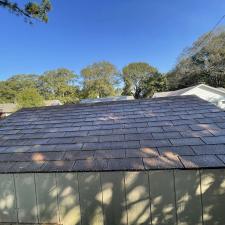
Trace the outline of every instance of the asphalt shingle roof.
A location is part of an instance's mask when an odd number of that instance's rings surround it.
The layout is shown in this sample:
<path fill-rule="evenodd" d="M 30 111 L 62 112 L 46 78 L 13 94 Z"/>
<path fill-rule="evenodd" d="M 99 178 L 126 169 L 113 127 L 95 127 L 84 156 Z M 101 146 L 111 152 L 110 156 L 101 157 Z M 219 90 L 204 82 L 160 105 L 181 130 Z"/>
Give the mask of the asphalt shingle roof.
<path fill-rule="evenodd" d="M 213 105 L 194 96 L 181 96 L 144 100 L 132 100 L 120 102 L 114 102 L 60 106 L 26 109 L 21 110 L 0 122 L 0 173 L 37 172 L 96 171 L 131 170 L 172 169 L 170 168 L 183 169 L 225 167 L 225 113 Z"/>

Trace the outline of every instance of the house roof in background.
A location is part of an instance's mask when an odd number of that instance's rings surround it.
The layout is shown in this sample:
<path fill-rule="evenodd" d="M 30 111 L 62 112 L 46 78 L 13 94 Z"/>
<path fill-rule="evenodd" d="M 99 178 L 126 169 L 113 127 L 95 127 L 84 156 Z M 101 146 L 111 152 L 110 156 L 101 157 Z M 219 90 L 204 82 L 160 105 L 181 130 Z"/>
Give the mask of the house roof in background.
<path fill-rule="evenodd" d="M 0 112 L 5 113 L 11 113 L 16 111 L 17 107 L 17 105 L 13 103 L 6 103 L 4 104 L 0 104 Z"/>
<path fill-rule="evenodd" d="M 181 89 L 174 91 L 162 92 L 158 92 L 154 93 L 153 98 L 158 97 L 168 97 L 175 96 L 179 96 L 196 87 L 197 86 L 192 86 L 190 87 Z"/>
<path fill-rule="evenodd" d="M 195 88 L 205 88 L 210 91 L 210 90 L 216 92 L 220 93 L 218 94 L 223 94 L 224 96 L 225 92 L 225 89 L 220 87 L 218 88 L 213 87 L 203 84 L 198 84 L 200 85 L 193 86 L 186 88 L 181 89 L 174 91 L 162 92 L 154 93 L 153 98 L 162 97 L 179 96 L 180 96 Z"/>
<path fill-rule="evenodd" d="M 68 105 L 25 109 L 19 111 L 0 122 L 0 173 L 41 172 L 98 171 L 131 170 L 174 169 L 212 168 L 225 167 L 225 112 L 211 104 L 194 96 L 181 96 L 147 100 L 138 100 L 104 103 Z"/>
<path fill-rule="evenodd" d="M 44 103 L 45 106 L 51 106 L 62 105 L 61 101 L 59 100 L 45 100 Z"/>
<path fill-rule="evenodd" d="M 3 113 L 12 113 L 16 111 L 18 107 L 17 106 L 15 103 L 3 103 L 5 104 L 0 104 L 0 112 Z M 58 100 L 45 100 L 44 103 L 45 106 L 49 106 L 62 105 L 62 103 Z"/>
<path fill-rule="evenodd" d="M 223 91 L 225 94 L 225 88 L 220 87 L 216 89 Z"/>

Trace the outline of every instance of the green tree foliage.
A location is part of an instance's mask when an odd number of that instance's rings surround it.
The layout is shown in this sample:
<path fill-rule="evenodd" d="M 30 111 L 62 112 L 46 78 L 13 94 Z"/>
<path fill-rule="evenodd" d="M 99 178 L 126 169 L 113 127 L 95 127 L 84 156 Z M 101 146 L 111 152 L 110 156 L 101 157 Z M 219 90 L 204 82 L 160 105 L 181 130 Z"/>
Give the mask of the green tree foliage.
<path fill-rule="evenodd" d="M 147 98 L 152 97 L 155 92 L 158 92 L 167 91 L 167 81 L 166 76 L 163 75 L 159 73 L 155 73 L 154 75 L 150 77 L 144 82 L 143 87 L 142 96 L 143 98 Z"/>
<path fill-rule="evenodd" d="M 27 88 L 28 87 L 36 88 L 39 77 L 37 75 L 29 74 L 23 75 L 25 74 L 20 74 L 22 75 L 16 75 L 8 79 L 8 83 L 10 84 L 10 87 L 18 92 L 19 91 L 21 91 Z"/>
<path fill-rule="evenodd" d="M 156 69 L 145 63 L 133 63 L 124 68 L 123 78 L 125 82 L 125 86 L 123 89 L 119 82 L 121 76 L 114 65 L 108 62 L 103 61 L 98 63 L 93 64 L 83 69 L 81 73 L 83 84 L 82 88 L 76 84 L 81 78 L 72 71 L 64 68 L 48 71 L 41 75 L 25 74 L 16 75 L 4 81 L 0 81 L 0 103 L 16 103 L 20 104 L 20 107 L 28 107 L 42 105 L 39 100 L 40 95 L 44 100 L 52 100 L 57 99 L 65 104 L 78 102 L 80 98 L 91 98 L 112 96 L 124 94 L 128 95 L 133 94 L 137 97 L 151 97 L 154 92 L 165 91 L 166 89 L 166 81 L 165 76 L 162 76 Z M 33 99 L 38 101 L 37 105 L 33 103 Z M 31 97 L 28 96 L 30 92 Z"/>
<path fill-rule="evenodd" d="M 220 86 L 225 87 L 225 33 L 224 29 L 220 29 L 212 33 L 206 33 L 195 42 L 193 43 L 192 47 L 186 49 L 182 54 L 175 68 L 167 74 L 169 89 L 173 90 L 203 83 L 216 87 Z"/>
<path fill-rule="evenodd" d="M 132 63 L 124 67 L 122 71 L 122 76 L 125 84 L 122 95 L 132 95 L 136 98 L 141 98 L 145 96 L 146 94 L 146 85 L 150 78 L 154 77 L 154 75 L 158 73 L 157 69 L 151 66 L 147 63 L 139 62 L 136 63 Z"/>
<path fill-rule="evenodd" d="M 39 79 L 38 82 L 38 88 L 42 96 L 47 100 L 57 99 L 64 103 L 74 103 L 78 101 L 79 100 L 78 91 L 79 91 L 77 86 L 75 86 L 75 81 L 76 83 L 77 75 L 72 71 L 64 68 L 60 68 L 62 69 L 53 70 L 45 72 Z"/>
<path fill-rule="evenodd" d="M 1 81 L 0 84 L 0 102 L 3 103 L 9 103 L 7 102 L 13 103 L 15 102 L 16 96 L 18 93 L 29 87 L 32 88 L 36 88 L 38 77 L 39 76 L 33 75 L 17 75 L 15 76 L 14 76 L 5 81 Z"/>
<path fill-rule="evenodd" d="M 110 96 L 114 96 L 116 93 L 115 87 L 117 83 L 118 79 L 118 74 L 119 74 L 115 66 L 108 62 L 103 61 L 101 62 L 95 63 L 85 68 L 81 71 L 81 73 L 83 80 L 83 97 L 86 98 L 93 98 Z"/>
<path fill-rule="evenodd" d="M 59 69 L 46 72 L 41 76 L 33 75 L 16 75 L 12 77 L 5 81 L 0 81 L 0 103 L 15 103 L 17 99 L 17 95 L 22 92 L 27 88 L 32 89 L 37 89 L 41 96 L 46 100 L 50 100 L 57 99 L 64 103 L 73 103 L 78 101 L 79 95 L 79 90 L 77 86 L 75 86 L 75 82 L 77 77 L 73 72 L 67 69 Z"/>
<path fill-rule="evenodd" d="M 19 93 L 18 93 L 16 97 L 16 101 L 17 105 L 21 108 L 34 107 L 42 106 L 44 101 L 43 97 L 39 94 L 37 89 L 33 88 L 27 88 L 25 89 Z"/>
<path fill-rule="evenodd" d="M 7 81 L 0 81 L 0 104 L 5 103 L 13 103 L 15 101 L 16 91 L 12 89 Z"/>
<path fill-rule="evenodd" d="M 3 7 L 7 9 L 11 12 L 19 16 L 23 16 L 27 21 L 32 22 L 32 20 L 37 19 L 44 22 L 48 22 L 48 14 L 51 9 L 51 5 L 50 0 L 42 0 L 40 4 L 37 3 L 32 1 L 28 1 L 23 7 L 19 6 L 16 2 L 8 0 L 0 0 L 0 7 Z"/>

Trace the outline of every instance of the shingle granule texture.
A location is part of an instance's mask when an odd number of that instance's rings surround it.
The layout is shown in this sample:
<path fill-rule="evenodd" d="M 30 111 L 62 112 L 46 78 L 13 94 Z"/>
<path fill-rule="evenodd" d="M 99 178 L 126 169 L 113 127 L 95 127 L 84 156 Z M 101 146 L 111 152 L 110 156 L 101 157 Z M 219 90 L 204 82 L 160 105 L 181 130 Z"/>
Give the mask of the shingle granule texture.
<path fill-rule="evenodd" d="M 225 112 L 210 103 L 193 96 L 181 96 L 179 97 L 172 97 L 138 100 L 89 104 L 80 104 L 37 108 L 23 109 L 5 119 L 0 121 L 0 173 L 47 172 L 90 171 L 141 170 L 168 169 L 182 169 L 205 168 L 225 167 L 225 126 Z"/>

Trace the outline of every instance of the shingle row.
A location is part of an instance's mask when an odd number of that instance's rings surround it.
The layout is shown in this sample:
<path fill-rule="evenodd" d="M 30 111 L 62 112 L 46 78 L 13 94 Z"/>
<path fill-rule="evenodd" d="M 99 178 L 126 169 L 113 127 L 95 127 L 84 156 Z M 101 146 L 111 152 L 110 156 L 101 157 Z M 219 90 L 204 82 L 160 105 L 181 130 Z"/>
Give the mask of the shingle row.
<path fill-rule="evenodd" d="M 131 171 L 133 170 L 138 171 L 147 170 L 170 169 L 185 169 L 208 168 L 218 168 L 225 167 L 225 155 L 206 155 L 202 156 L 175 156 L 169 157 L 164 156 L 145 158 L 131 158 L 93 159 L 85 158 L 87 159 L 78 159 L 74 161 L 68 160 L 41 161 L 30 161 L 4 162 L 0 162 L 0 173 L 10 173 L 33 172 L 66 172 L 77 171 L 75 172 L 84 171 L 120 171 L 127 170 Z"/>
<path fill-rule="evenodd" d="M 167 169 L 175 168 L 180 169 L 219 167 L 225 167 L 225 113 L 211 104 L 192 96 L 177 97 L 148 100 L 139 100 L 114 103 L 63 106 L 22 110 L 0 122 L 0 172 L 31 172 L 39 171 L 43 172 L 66 171 L 120 170 L 134 170 Z"/>

